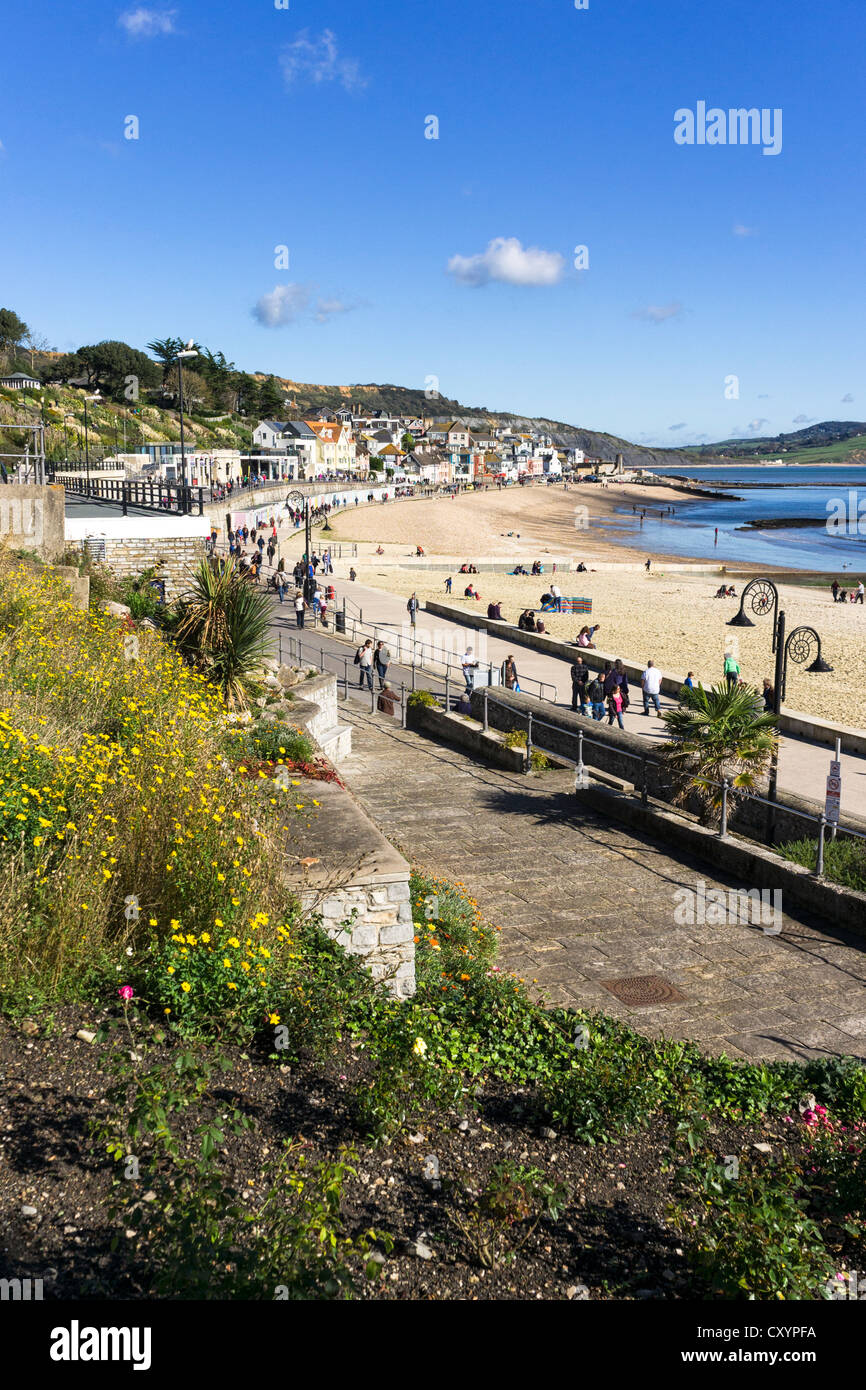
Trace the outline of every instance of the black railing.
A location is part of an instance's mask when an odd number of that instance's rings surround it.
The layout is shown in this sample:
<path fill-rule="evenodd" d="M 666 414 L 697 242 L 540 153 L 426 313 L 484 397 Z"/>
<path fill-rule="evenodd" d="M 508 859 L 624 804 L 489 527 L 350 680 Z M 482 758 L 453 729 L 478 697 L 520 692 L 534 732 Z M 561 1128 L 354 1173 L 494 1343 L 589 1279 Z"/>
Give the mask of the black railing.
<path fill-rule="evenodd" d="M 96 501 L 119 505 L 126 516 L 130 507 L 174 515 L 203 514 L 206 489 L 187 485 L 152 481 L 127 481 L 92 478 L 70 478 L 49 474 L 49 481 L 59 481 L 68 492 Z"/>

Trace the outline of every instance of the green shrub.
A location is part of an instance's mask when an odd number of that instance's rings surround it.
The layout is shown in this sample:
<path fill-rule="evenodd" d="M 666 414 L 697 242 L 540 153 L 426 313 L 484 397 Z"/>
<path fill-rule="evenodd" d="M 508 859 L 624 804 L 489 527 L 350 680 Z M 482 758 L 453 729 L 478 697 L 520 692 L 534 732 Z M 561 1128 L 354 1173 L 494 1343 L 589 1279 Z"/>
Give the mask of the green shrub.
<path fill-rule="evenodd" d="M 832 840 L 827 837 L 824 846 L 824 873 L 827 878 L 846 887 L 860 891 L 866 891 L 866 844 L 863 840 L 847 839 Z M 817 866 L 818 843 L 816 839 L 806 838 L 787 842 L 778 846 L 778 853 L 787 859 L 803 866 L 814 872 Z"/>
<path fill-rule="evenodd" d="M 407 702 L 407 708 L 429 708 L 437 705 L 438 701 L 432 692 L 423 689 L 411 692 L 408 697 Z"/>

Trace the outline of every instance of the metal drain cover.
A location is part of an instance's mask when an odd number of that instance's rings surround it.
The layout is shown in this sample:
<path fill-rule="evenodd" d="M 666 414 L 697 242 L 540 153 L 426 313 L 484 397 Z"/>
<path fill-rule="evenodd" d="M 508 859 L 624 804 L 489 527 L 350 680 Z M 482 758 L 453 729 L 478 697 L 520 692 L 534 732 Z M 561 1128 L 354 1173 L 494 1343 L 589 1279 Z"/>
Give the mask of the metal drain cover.
<path fill-rule="evenodd" d="M 625 1004 L 631 1006 L 644 1006 L 680 1002 L 686 999 L 671 982 L 656 974 L 639 977 L 624 977 L 600 982 L 602 986 Z"/>

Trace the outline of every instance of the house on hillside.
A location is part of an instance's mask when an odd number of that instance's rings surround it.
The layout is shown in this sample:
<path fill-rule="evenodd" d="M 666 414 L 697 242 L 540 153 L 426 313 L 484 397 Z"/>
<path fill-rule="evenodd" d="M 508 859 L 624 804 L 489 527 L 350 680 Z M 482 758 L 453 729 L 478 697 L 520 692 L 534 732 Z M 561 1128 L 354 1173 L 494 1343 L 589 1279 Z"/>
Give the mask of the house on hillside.
<path fill-rule="evenodd" d="M 0 377 L 0 386 L 9 389 L 41 389 L 42 384 L 40 380 L 24 373 L 15 373 Z"/>
<path fill-rule="evenodd" d="M 304 422 L 315 436 L 317 444 L 314 474 L 347 474 L 356 472 L 356 449 L 354 437 L 346 425 L 335 421 L 318 421 L 311 419 Z"/>

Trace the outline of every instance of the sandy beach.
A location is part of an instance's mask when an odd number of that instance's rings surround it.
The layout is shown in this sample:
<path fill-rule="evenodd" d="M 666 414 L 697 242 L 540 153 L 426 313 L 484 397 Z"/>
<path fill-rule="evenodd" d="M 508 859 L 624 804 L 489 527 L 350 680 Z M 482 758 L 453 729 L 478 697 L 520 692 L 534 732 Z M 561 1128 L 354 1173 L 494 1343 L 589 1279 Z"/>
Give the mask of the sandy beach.
<path fill-rule="evenodd" d="M 599 624 L 597 646 L 638 662 L 651 658 L 670 674 L 692 672 L 706 684 L 720 680 L 725 650 L 736 639 L 744 678 L 760 687 L 763 677 L 773 678 L 771 618 L 755 618 L 755 628 L 727 628 L 739 602 L 713 598 L 721 578 L 702 560 L 696 572 L 682 572 L 687 559 L 653 556 L 650 575 L 643 570 L 645 554 L 602 538 L 592 524 L 626 501 L 652 507 L 687 504 L 690 495 L 671 488 L 613 485 L 607 488 L 525 488 L 423 500 L 410 499 L 357 510 L 334 521 L 334 539 L 359 541 L 356 575 L 361 583 L 408 597 L 415 590 L 420 599 L 444 600 L 447 573 L 453 574 L 452 605 L 485 613 L 488 601 L 501 601 L 503 617 L 514 622 L 525 606 L 538 610 L 555 562 L 557 583 L 564 594 L 590 597 L 593 602 L 591 619 L 546 613 L 543 620 L 550 634 L 573 639 L 585 621 Z M 859 728 L 866 723 L 866 606 L 833 604 L 828 587 L 813 588 L 777 581 L 789 631 L 803 623 L 816 627 L 822 638 L 822 655 L 834 669 L 831 675 L 810 675 L 789 660 L 785 707 Z M 537 558 L 545 565 L 542 579 L 498 574 L 459 575 L 460 563 L 493 560 L 530 563 Z M 430 563 L 454 562 L 449 571 L 419 568 L 412 562 L 417 544 L 423 545 Z M 469 582 L 482 594 L 480 603 L 462 596 Z M 588 566 L 589 573 L 569 573 L 579 560 Z M 732 579 L 739 595 L 743 589 L 739 578 Z M 345 558 L 337 569 L 348 572 Z M 373 553 L 380 543 L 386 554 Z"/>

